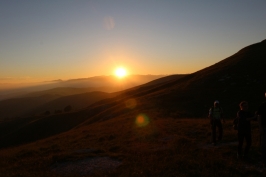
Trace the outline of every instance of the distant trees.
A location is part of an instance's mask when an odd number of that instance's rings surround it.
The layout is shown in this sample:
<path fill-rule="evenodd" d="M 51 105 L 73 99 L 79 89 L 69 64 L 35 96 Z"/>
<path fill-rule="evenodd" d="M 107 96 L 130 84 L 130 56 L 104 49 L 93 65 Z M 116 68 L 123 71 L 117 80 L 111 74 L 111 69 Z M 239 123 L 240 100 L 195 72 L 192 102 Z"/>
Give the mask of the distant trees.
<path fill-rule="evenodd" d="M 72 109 L 71 105 L 69 105 L 64 108 L 64 112 L 70 112 Z"/>
<path fill-rule="evenodd" d="M 54 114 L 58 114 L 62 113 L 62 110 L 56 110 L 55 109 Z"/>
<path fill-rule="evenodd" d="M 45 116 L 50 115 L 50 110 L 49 112 L 48 110 L 44 112 L 44 114 Z"/>
<path fill-rule="evenodd" d="M 66 106 L 63 110 L 57 109 L 54 110 L 54 114 L 59 114 L 65 112 L 70 112 L 72 110 L 72 106 L 71 105 L 67 105 L 69 106 Z M 51 113 L 49 110 L 48 110 L 47 110 L 43 113 L 41 114 L 47 116 L 52 114 Z"/>

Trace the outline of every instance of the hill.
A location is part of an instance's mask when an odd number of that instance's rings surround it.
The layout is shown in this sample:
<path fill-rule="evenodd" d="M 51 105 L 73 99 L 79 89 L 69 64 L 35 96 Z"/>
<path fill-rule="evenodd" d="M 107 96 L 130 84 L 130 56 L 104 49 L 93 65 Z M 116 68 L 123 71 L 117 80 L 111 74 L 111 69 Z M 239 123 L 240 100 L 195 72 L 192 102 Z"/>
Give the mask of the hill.
<path fill-rule="evenodd" d="M 60 95 L 64 94 L 72 95 L 76 92 L 81 93 L 82 90 L 83 89 L 92 89 L 89 91 L 101 91 L 111 93 L 109 92 L 114 92 L 119 91 L 146 83 L 159 78 L 164 77 L 164 75 L 130 75 L 122 79 L 118 79 L 116 76 L 98 76 L 86 78 L 73 79 L 67 80 L 60 80 L 49 81 L 38 83 L 32 83 L 31 85 L 13 84 L 9 87 L 5 88 L 0 84 L 0 100 L 11 99 L 9 98 L 30 97 L 39 95 L 52 94 L 56 94 Z M 68 96 L 64 95 L 62 96 Z"/>
<path fill-rule="evenodd" d="M 265 74 L 266 40 L 259 43 L 246 47 L 235 54 L 213 65 L 191 74 L 181 77 L 169 76 L 155 84 L 147 84 L 128 89 L 113 97 L 96 102 L 83 109 L 57 115 L 24 118 L 19 120 L 7 121 L 0 124 L 1 145 L 0 156 L 6 160 L 0 161 L 0 173 L 12 176 L 22 175 L 27 176 L 62 176 L 70 175 L 75 176 L 208 176 L 262 176 L 266 175 L 266 170 L 259 162 L 259 139 L 256 122 L 252 123 L 253 135 L 253 143 L 250 155 L 250 159 L 242 161 L 236 159 L 236 133 L 232 128 L 231 119 L 238 110 L 238 103 L 243 100 L 249 101 L 252 111 L 260 104 L 263 99 L 266 86 Z M 226 113 L 227 121 L 224 125 L 224 139 L 215 147 L 209 146 L 210 133 L 208 120 L 204 118 L 215 99 L 219 99 Z M 11 171 L 18 168 L 17 172 Z"/>
<path fill-rule="evenodd" d="M 14 119 L 31 115 L 40 114 L 44 113 L 45 111 L 49 111 L 53 114 L 55 110 L 63 110 L 66 106 L 71 105 L 75 109 L 77 109 L 88 106 L 90 104 L 101 99 L 110 97 L 111 94 L 107 93 L 97 94 L 94 95 L 96 89 L 100 91 L 103 90 L 107 90 L 108 88 L 57 88 L 43 91 L 29 93 L 19 98 L 13 98 L 0 101 L 0 120 L 9 119 Z M 100 99 L 96 99 L 97 96 Z M 91 96 L 93 98 L 88 98 Z M 111 88 L 109 88 L 110 92 Z"/>
<path fill-rule="evenodd" d="M 238 109 L 239 101 L 246 100 L 250 102 L 250 110 L 255 110 L 263 99 L 266 86 L 266 80 L 264 76 L 266 75 L 266 70 L 264 70 L 266 53 L 266 40 L 259 43 L 254 44 L 244 48 L 235 54 L 213 65 L 191 74 L 182 76 L 168 76 L 160 79 L 161 81 L 156 84 L 151 84 L 155 81 L 123 91 L 113 98 L 103 100 L 95 103 L 82 110 L 74 112 L 70 114 L 63 114 L 70 119 L 76 118 L 82 115 L 82 121 L 78 122 L 73 127 L 81 123 L 80 126 L 99 121 L 103 121 L 122 116 L 126 116 L 130 117 L 139 113 L 149 113 L 161 117 L 181 118 L 186 117 L 207 117 L 208 109 L 212 105 L 214 100 L 219 99 L 224 109 L 227 117 L 234 117 Z M 28 124 L 24 129 L 32 129 L 29 127 L 34 127 L 34 124 Z M 48 119 L 56 120 L 58 115 L 53 115 Z M 24 134 L 19 133 L 21 137 Z M 12 124 L 16 124 L 15 120 Z M 47 128 L 43 125 L 43 129 Z M 40 120 L 45 120 L 45 117 Z M 53 135 L 56 133 L 50 133 Z"/>
<path fill-rule="evenodd" d="M 151 87 L 142 88 L 141 90 L 135 90 L 133 89 L 121 95 L 121 98 L 128 98 L 132 97 L 138 99 L 142 106 L 146 106 L 150 109 L 154 109 L 158 111 L 162 111 L 162 115 L 172 115 L 176 117 L 205 117 L 209 108 L 213 103 L 214 100 L 220 100 L 222 106 L 225 110 L 228 117 L 234 117 L 240 101 L 245 100 L 250 101 L 250 109 L 254 111 L 263 100 L 264 94 L 266 87 L 266 78 L 265 80 L 266 71 L 264 67 L 266 63 L 266 40 L 261 42 L 244 48 L 235 54 L 213 65 L 191 74 L 185 76 L 181 78 L 173 78 L 167 82 Z"/>
<path fill-rule="evenodd" d="M 18 92 L 25 94 L 16 95 L 16 97 L 2 100 L 0 100 L 0 120 L 3 119 L 15 118 L 27 115 L 39 114 L 46 111 L 47 109 L 53 112 L 56 109 L 61 109 L 67 105 L 74 105 L 74 108 L 77 109 L 88 106 L 87 102 L 90 104 L 92 103 L 86 94 L 83 96 L 90 101 L 84 101 L 79 94 L 89 92 L 98 91 L 110 93 L 115 92 L 129 88 L 135 86 L 141 85 L 151 81 L 155 79 L 163 77 L 162 75 L 131 75 L 126 78 L 118 79 L 113 76 L 98 76 L 85 79 L 75 79 L 64 81 L 54 81 L 54 82 L 32 87 L 27 88 L 23 88 L 23 92 Z M 60 103 L 60 97 L 62 101 L 63 99 L 68 100 L 66 103 L 62 102 Z M 6 96 L 13 97 L 16 92 Z M 46 88 L 50 88 L 52 87 L 56 87 L 51 89 L 45 90 L 41 90 Z M 73 97 L 64 98 L 62 97 L 73 95 Z M 75 102 L 72 104 L 70 98 Z M 78 96 L 76 99 L 74 95 Z M 54 100 L 54 103 L 50 102 Z M 26 94 L 25 92 L 30 92 Z M 53 104 L 55 106 L 53 109 Z M 46 105 L 50 104 L 50 106 Z M 35 91 L 40 90 L 42 91 Z M 45 106 L 42 108 L 40 107 Z"/>
<path fill-rule="evenodd" d="M 40 114 L 46 111 L 53 113 L 56 111 L 61 111 L 63 112 L 65 107 L 69 105 L 74 109 L 76 110 L 79 109 L 86 107 L 93 103 L 104 99 L 111 98 L 119 94 L 119 92 L 112 93 L 108 93 L 96 91 L 92 92 L 90 92 L 78 94 L 67 96 L 61 97 L 48 102 L 38 107 L 37 107 L 24 115 L 24 116 L 28 116 L 33 115 Z"/>
<path fill-rule="evenodd" d="M 87 87 L 83 88 L 67 87 L 59 87 L 55 88 L 46 90 L 31 92 L 27 94 L 22 95 L 18 98 L 31 97 L 36 97 L 44 95 L 54 95 L 60 97 L 61 97 L 78 94 L 89 92 L 98 91 L 105 92 L 110 93 L 108 92 L 113 92 L 112 88 L 104 87 Z"/>

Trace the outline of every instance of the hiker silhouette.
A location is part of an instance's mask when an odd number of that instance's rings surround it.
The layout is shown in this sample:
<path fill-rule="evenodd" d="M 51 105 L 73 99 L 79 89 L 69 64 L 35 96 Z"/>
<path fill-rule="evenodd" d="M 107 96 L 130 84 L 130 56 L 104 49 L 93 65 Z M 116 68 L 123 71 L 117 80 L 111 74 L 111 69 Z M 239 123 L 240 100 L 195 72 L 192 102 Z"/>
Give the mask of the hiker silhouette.
<path fill-rule="evenodd" d="M 223 110 L 221 106 L 220 107 L 220 103 L 217 99 L 214 103 L 214 107 L 213 105 L 209 110 L 209 115 L 211 127 L 211 136 L 212 144 L 215 146 L 217 142 L 216 135 L 216 126 L 218 129 L 219 134 L 218 137 L 218 141 L 221 141 L 222 139 L 223 133 L 223 129 L 221 119 L 222 119 L 224 123 L 225 121 L 223 117 Z"/>
<path fill-rule="evenodd" d="M 240 109 L 237 113 L 238 125 L 238 145 L 237 154 L 237 158 L 247 158 L 251 145 L 252 140 L 251 131 L 251 125 L 250 121 L 256 119 L 257 116 L 252 113 L 249 111 L 248 102 L 246 101 L 241 101 L 239 105 Z M 246 145 L 243 154 L 242 146 L 243 148 L 244 138 L 246 142 Z"/>
<path fill-rule="evenodd" d="M 257 113 L 258 115 L 258 119 L 259 129 L 261 137 L 261 143 L 262 161 L 265 165 L 266 163 L 266 102 L 263 102 L 260 106 Z M 266 91 L 265 93 L 265 99 L 266 97 Z"/>

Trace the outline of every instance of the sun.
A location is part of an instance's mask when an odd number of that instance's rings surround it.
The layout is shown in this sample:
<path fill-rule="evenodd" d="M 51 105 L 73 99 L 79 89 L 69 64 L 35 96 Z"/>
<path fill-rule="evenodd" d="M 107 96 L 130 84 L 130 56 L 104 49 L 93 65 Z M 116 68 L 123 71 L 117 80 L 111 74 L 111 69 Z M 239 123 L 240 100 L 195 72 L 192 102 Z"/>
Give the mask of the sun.
<path fill-rule="evenodd" d="M 115 70 L 115 74 L 118 78 L 122 78 L 126 76 L 127 74 L 126 69 L 122 67 L 120 67 Z"/>

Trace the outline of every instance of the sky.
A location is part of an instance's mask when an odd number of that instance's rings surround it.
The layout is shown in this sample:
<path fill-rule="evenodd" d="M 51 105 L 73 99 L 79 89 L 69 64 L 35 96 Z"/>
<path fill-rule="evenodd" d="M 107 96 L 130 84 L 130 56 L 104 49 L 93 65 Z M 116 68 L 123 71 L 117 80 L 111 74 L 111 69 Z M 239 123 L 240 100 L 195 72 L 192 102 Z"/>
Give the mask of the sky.
<path fill-rule="evenodd" d="M 192 73 L 218 62 L 232 55 L 244 47 L 266 39 L 266 0 L 224 0 L 220 1 L 210 0 L 44 0 L 0 0 L 0 84 L 11 83 L 38 82 L 61 79 L 63 80 L 79 78 L 85 78 L 102 75 L 112 75 L 117 67 L 122 66 L 126 69 L 128 74 L 141 74 L 164 75 Z"/>

